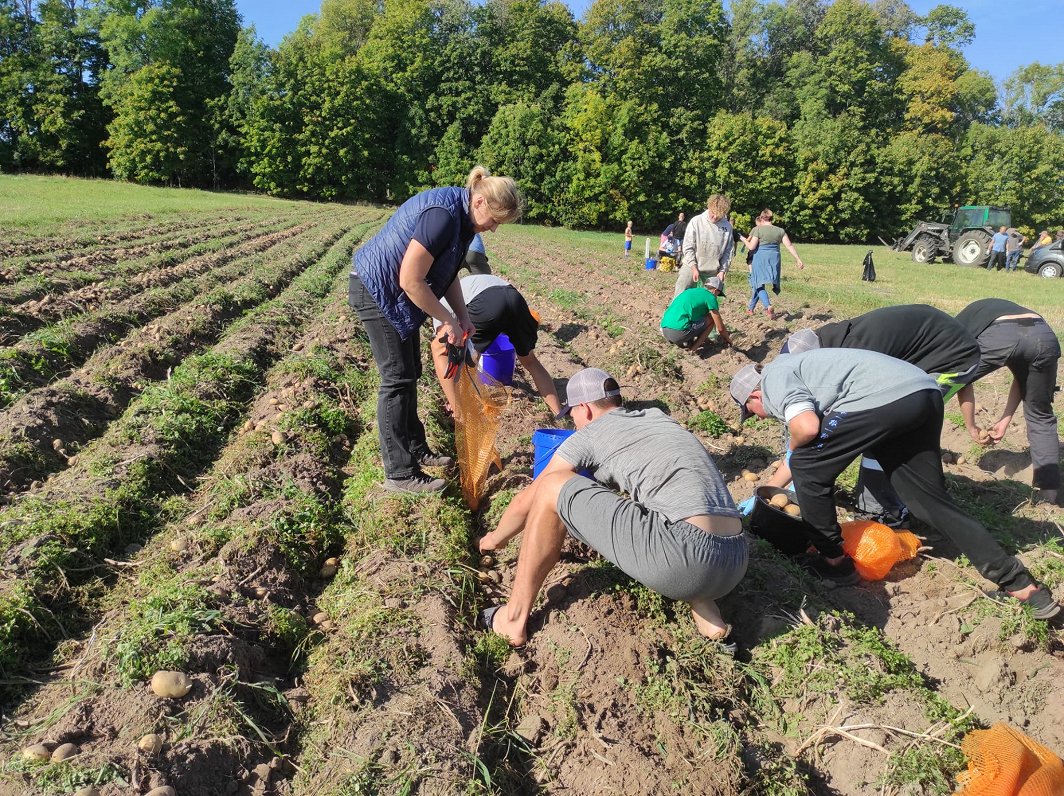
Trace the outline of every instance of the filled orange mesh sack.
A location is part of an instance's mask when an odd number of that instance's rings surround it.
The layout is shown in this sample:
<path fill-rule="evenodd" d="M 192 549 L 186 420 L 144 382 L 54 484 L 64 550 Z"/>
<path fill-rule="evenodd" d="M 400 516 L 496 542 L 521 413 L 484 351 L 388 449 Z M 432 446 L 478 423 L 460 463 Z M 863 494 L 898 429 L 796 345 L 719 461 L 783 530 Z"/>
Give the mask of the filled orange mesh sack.
<path fill-rule="evenodd" d="M 962 740 L 962 749 L 968 758 L 968 770 L 958 778 L 961 788 L 955 796 L 1061 796 L 1064 792 L 1064 762 L 1051 751 L 1005 723 L 997 723 L 988 730 L 973 730 Z"/>
<path fill-rule="evenodd" d="M 460 484 L 464 500 L 471 510 L 478 509 L 486 493 L 486 483 L 490 468 L 493 463 L 501 470 L 502 466 L 495 444 L 502 412 L 510 402 L 510 390 L 488 375 L 477 371 L 472 365 L 461 365 L 455 383 L 456 400 L 454 409 L 456 449 L 460 473 Z"/>
<path fill-rule="evenodd" d="M 896 532 L 887 526 L 876 522 L 864 520 L 857 520 L 841 524 L 843 539 L 843 549 L 853 560 L 858 572 L 864 580 L 882 580 L 898 562 L 914 558 L 920 546 L 919 539 L 909 532 Z"/>

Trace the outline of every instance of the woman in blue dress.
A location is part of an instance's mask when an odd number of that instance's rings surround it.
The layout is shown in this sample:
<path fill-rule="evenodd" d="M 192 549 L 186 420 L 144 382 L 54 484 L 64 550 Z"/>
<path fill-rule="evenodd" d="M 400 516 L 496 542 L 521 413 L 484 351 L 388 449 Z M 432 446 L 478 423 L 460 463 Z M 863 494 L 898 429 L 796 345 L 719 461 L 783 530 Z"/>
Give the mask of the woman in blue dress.
<path fill-rule="evenodd" d="M 752 293 L 747 310 L 747 315 L 752 315 L 759 301 L 762 304 L 766 315 L 771 319 L 775 317 L 767 289 L 769 285 L 777 296 L 780 290 L 781 264 L 780 244 L 782 243 L 795 258 L 799 270 L 804 269 L 804 265 L 785 230 L 773 224 L 773 212 L 766 208 L 759 214 L 754 228 L 748 237 L 741 239 L 753 256 L 750 266 L 750 281 Z"/>

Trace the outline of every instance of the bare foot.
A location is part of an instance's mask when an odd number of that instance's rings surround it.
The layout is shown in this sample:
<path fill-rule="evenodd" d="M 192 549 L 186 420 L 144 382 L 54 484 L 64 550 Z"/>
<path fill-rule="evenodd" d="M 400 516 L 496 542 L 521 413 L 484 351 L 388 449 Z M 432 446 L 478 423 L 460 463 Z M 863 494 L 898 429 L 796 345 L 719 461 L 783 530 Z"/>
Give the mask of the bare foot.
<path fill-rule="evenodd" d="M 724 622 L 715 601 L 709 600 L 691 602 L 692 615 L 698 632 L 705 637 L 714 640 L 723 639 L 731 632 L 731 626 Z"/>

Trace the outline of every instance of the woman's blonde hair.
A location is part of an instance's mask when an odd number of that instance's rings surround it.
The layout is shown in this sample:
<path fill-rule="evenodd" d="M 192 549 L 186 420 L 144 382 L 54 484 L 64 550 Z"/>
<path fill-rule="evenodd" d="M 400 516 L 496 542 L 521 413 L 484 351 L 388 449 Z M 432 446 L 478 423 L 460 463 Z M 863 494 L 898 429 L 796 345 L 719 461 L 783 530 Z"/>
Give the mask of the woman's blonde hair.
<path fill-rule="evenodd" d="M 768 222 L 772 222 L 774 217 L 773 213 L 770 209 L 766 208 L 760 212 L 758 218 Z"/>
<path fill-rule="evenodd" d="M 510 223 L 520 218 L 523 212 L 523 199 L 513 178 L 492 176 L 486 167 L 479 165 L 470 170 L 466 185 L 473 195 L 479 195 L 483 197 L 494 220 L 499 224 Z"/>
<path fill-rule="evenodd" d="M 726 217 L 730 209 L 731 205 L 730 200 L 722 194 L 714 194 L 709 197 L 707 201 L 707 209 L 711 211 L 720 218 Z"/>

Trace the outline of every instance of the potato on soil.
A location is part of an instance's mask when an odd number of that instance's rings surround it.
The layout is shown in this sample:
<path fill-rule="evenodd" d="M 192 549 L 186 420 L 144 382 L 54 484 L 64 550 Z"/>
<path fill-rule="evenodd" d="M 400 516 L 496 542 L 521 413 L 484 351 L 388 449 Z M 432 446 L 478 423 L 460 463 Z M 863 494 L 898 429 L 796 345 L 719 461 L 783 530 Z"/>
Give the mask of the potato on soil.
<path fill-rule="evenodd" d="M 47 745 L 43 744 L 37 744 L 24 748 L 22 752 L 22 756 L 23 760 L 37 762 L 46 762 L 50 760 L 51 756 L 51 751 Z"/>
<path fill-rule="evenodd" d="M 100 792 L 95 786 L 88 786 L 80 788 L 74 792 L 74 796 L 100 796 Z"/>
<path fill-rule="evenodd" d="M 788 496 L 782 493 L 780 493 L 773 496 L 769 501 L 772 506 L 779 508 L 785 508 L 790 502 Z"/>
<path fill-rule="evenodd" d="M 75 756 L 79 754 L 81 750 L 75 743 L 64 743 L 56 748 L 51 754 L 50 759 L 53 762 L 59 762 Z"/>
<path fill-rule="evenodd" d="M 163 739 L 161 735 L 153 733 L 144 735 L 139 741 L 137 745 L 140 750 L 150 755 L 156 755 L 161 751 L 163 744 Z"/>
<path fill-rule="evenodd" d="M 157 696 L 169 698 L 182 698 L 188 694 L 192 687 L 192 682 L 185 673 L 174 671 L 157 671 L 151 679 L 151 688 Z"/>
<path fill-rule="evenodd" d="M 792 516 L 800 516 L 800 507 L 796 504 L 790 503 L 782 509 L 788 514 Z"/>
<path fill-rule="evenodd" d="M 278 430 L 273 432 L 271 436 L 272 441 L 274 445 L 280 445 L 287 441 L 287 435 L 283 432 Z"/>
<path fill-rule="evenodd" d="M 149 791 L 145 796 L 177 796 L 176 790 L 170 786 L 160 786 Z"/>
<path fill-rule="evenodd" d="M 329 619 L 329 615 L 323 611 L 319 611 L 313 615 L 311 620 L 313 624 L 317 625 L 321 625 Z"/>
<path fill-rule="evenodd" d="M 744 469 L 741 474 L 744 479 L 751 482 L 757 481 L 759 477 L 754 473 L 749 470 Z"/>
<path fill-rule="evenodd" d="M 175 552 L 184 552 L 189 548 L 190 544 L 189 540 L 185 537 L 178 537 L 171 541 L 170 545 L 170 549 Z"/>

